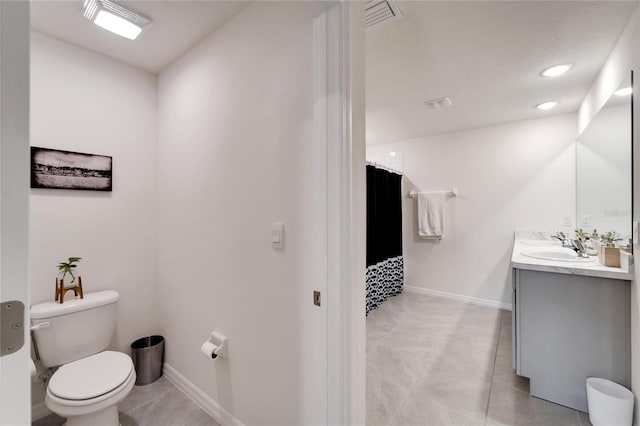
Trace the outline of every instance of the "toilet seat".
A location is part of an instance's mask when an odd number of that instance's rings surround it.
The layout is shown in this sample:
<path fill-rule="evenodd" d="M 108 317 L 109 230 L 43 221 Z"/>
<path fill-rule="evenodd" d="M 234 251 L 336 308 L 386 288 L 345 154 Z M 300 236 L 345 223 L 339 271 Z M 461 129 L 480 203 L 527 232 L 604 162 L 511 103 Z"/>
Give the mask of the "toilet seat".
<path fill-rule="evenodd" d="M 49 409 L 62 416 L 74 416 L 87 414 L 113 406 L 117 413 L 116 404 L 127 396 L 135 384 L 136 376 L 131 359 L 128 355 L 119 352 L 105 351 L 60 367 L 52 377 L 46 391 L 45 403 Z M 84 376 L 76 375 L 87 372 L 88 368 L 100 369 L 107 376 L 113 375 L 113 379 L 109 379 L 101 384 L 86 383 L 96 379 L 101 374 L 88 374 Z M 79 398 L 74 399 L 62 397 L 58 394 L 70 395 Z M 86 396 L 102 392 L 104 392 L 92 398 Z M 52 380 L 59 374 L 57 381 Z M 116 383 L 115 388 L 112 383 Z"/>
<path fill-rule="evenodd" d="M 81 359 L 62 366 L 54 373 L 49 382 L 48 388 L 51 393 L 59 398 L 69 400 L 86 400 L 95 398 L 108 393 L 120 386 L 130 375 L 134 367 L 130 357 L 123 353 L 111 351 L 104 351 L 86 358 Z"/>

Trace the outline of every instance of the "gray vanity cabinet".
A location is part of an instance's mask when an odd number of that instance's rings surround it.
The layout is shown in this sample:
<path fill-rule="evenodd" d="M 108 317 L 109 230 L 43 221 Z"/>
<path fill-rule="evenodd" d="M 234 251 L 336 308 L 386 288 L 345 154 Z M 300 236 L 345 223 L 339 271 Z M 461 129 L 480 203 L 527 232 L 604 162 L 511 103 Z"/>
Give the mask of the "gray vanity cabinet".
<path fill-rule="evenodd" d="M 629 387 L 631 383 L 630 294 L 630 281 L 614 279 L 529 270 L 514 268 L 513 275 L 513 360 L 517 374 L 529 378 L 531 395 L 582 411 L 587 412 L 585 381 L 587 377 L 602 377 Z"/>

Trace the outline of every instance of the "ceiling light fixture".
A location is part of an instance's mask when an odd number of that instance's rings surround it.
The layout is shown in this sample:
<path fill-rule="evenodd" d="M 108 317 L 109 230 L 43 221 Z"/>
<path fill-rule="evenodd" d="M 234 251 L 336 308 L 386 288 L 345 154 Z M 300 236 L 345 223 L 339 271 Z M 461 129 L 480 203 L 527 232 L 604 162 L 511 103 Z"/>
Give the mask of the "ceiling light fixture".
<path fill-rule="evenodd" d="M 627 96 L 631 94 L 632 92 L 632 88 L 630 87 L 625 87 L 627 88 L 622 88 L 615 91 L 614 94 L 614 95 L 619 96 Z"/>
<path fill-rule="evenodd" d="M 389 152 L 389 154 L 388 152 L 389 156 L 394 157 L 398 154 L 395 152 Z"/>
<path fill-rule="evenodd" d="M 542 110 L 549 110 L 555 107 L 558 103 L 559 102 L 553 101 L 550 101 L 546 102 L 536 105 L 536 108 Z"/>
<path fill-rule="evenodd" d="M 571 69 L 573 65 L 569 64 L 562 64 L 564 65 L 559 65 L 550 67 L 542 71 L 541 75 L 545 77 L 554 77 L 559 76 L 565 73 Z"/>
<path fill-rule="evenodd" d="M 137 38 L 144 28 L 151 23 L 152 19 L 137 12 L 114 0 L 85 0 L 83 11 L 84 17 L 95 24 L 109 31 L 126 38 L 133 40 Z"/>

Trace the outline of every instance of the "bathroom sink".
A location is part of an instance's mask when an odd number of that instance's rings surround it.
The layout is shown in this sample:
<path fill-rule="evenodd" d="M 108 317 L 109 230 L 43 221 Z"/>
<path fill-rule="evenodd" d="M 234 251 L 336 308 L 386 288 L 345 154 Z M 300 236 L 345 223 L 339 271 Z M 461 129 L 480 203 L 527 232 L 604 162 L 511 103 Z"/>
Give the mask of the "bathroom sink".
<path fill-rule="evenodd" d="M 520 244 L 529 246 L 548 247 L 556 247 L 554 246 L 560 247 L 561 245 L 562 244 L 558 241 L 550 240 L 519 240 Z"/>
<path fill-rule="evenodd" d="M 542 250 L 530 251 L 522 252 L 522 255 L 528 257 L 545 260 L 557 261 L 566 262 L 591 262 L 595 260 L 591 258 L 578 257 L 574 251 L 567 249 L 562 250 Z"/>

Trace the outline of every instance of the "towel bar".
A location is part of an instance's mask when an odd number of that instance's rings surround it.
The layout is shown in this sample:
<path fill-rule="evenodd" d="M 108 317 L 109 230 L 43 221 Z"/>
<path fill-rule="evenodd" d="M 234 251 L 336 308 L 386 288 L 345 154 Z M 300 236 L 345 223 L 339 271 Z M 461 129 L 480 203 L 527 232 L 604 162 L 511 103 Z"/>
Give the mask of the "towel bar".
<path fill-rule="evenodd" d="M 457 197 L 458 193 L 458 188 L 455 187 L 448 191 L 424 191 L 427 192 L 443 192 L 445 196 Z M 418 191 L 410 191 L 409 195 L 412 197 L 416 197 L 419 193 Z"/>

